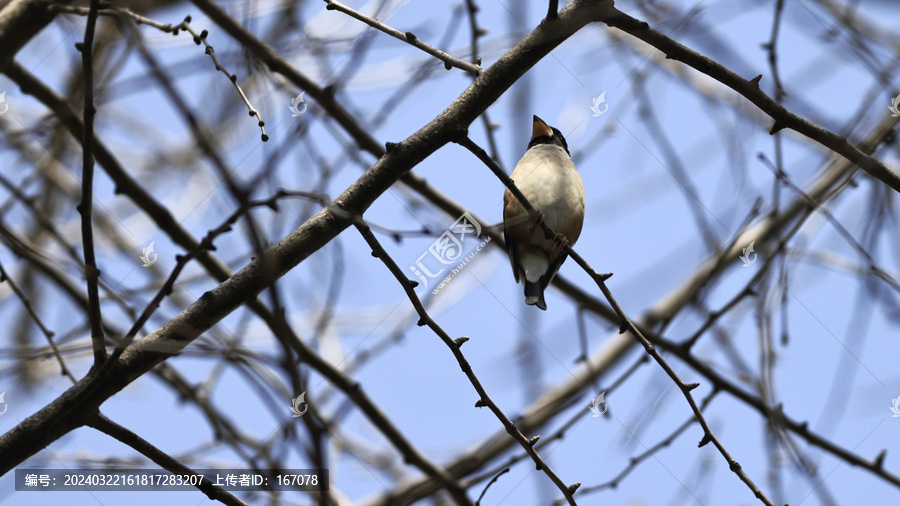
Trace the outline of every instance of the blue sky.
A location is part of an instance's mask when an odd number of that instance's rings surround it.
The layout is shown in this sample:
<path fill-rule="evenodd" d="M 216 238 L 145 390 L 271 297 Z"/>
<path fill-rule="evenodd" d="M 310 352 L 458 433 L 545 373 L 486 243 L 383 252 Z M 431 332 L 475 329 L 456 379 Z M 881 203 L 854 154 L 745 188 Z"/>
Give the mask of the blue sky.
<path fill-rule="evenodd" d="M 674 61 L 659 67 L 660 53 L 621 32 L 591 25 L 562 44 L 489 108 L 502 166 L 509 173 L 528 143 L 533 113 L 563 131 L 584 181 L 587 201 L 584 232 L 574 248 L 598 271 L 616 273 L 607 284 L 628 315 L 637 320 L 684 282 L 710 256 L 690 208 L 696 204 L 719 244 L 731 242 L 759 197 L 767 213 L 772 203 L 773 174 L 756 155 L 775 159 L 771 120 L 731 90 Z M 870 459 L 887 448 L 886 469 L 894 470 L 900 420 L 891 417 L 890 400 L 900 395 L 895 324 L 885 306 L 860 297 L 860 278 L 845 266 L 865 266 L 850 245 L 819 214 L 809 218 L 789 245 L 786 303 L 770 296 L 761 310 L 774 314 L 774 394 L 787 415 L 853 453 Z M 446 464 L 503 429 L 489 410 L 473 408 L 477 395 L 445 345 L 427 328 L 417 328 L 407 296 L 354 229 L 348 229 L 279 282 L 291 322 L 301 336 L 311 336 L 328 287 L 338 286 L 334 320 L 321 338 L 320 353 L 333 364 L 348 363 L 401 328 L 403 338 L 353 373 L 365 391 L 415 445 L 437 463 Z M 279 149 L 278 181 L 288 189 L 307 190 L 319 181 L 316 156 L 338 161 L 324 192 L 335 197 L 361 175 L 372 156 L 357 152 L 363 164 L 344 163 L 347 135 L 315 114 L 292 117 L 288 107 L 298 90 L 246 63 L 235 42 L 188 4 L 152 14 L 156 20 L 175 23 L 189 13 L 263 113 L 271 140 L 265 144 L 232 87 L 187 36 L 177 38 L 141 28 L 158 58 L 170 68 L 192 109 L 216 134 L 228 164 L 246 181 Z M 503 251 L 488 246 L 430 302 L 431 314 L 451 337 L 470 336 L 462 350 L 491 397 L 509 417 L 517 417 L 541 396 L 579 372 L 578 311 L 556 288 L 547 290 L 547 313 L 525 306 Z M 303 37 L 278 51 L 321 85 L 353 69 L 337 98 L 366 124 L 384 120 L 369 132 L 381 142 L 403 140 L 444 110 L 471 83 L 471 78 L 384 34 L 376 34 L 362 61 L 343 56 L 365 31 L 361 24 L 312 1 L 299 10 L 297 21 L 310 35 L 333 39 L 334 53 L 320 61 L 307 55 Z M 548 436 L 573 419 L 565 434 L 538 450 L 564 481 L 589 487 L 611 480 L 636 456 L 668 436 L 692 415 L 678 389 L 656 364 L 644 363 L 606 398 L 610 412 L 594 419 L 586 406 L 642 356 L 634 348 L 538 434 Z M 156 87 L 144 86 L 146 68 L 132 55 L 102 101 L 96 129 L 128 167 L 198 238 L 232 211 L 232 202 L 208 165 L 181 169 L 158 154 L 177 155 L 193 146 L 186 126 Z M 875 49 L 870 60 L 854 51 L 845 34 L 828 35 L 832 23 L 816 2 L 786 2 L 778 44 L 778 63 L 787 109 L 856 141 L 883 119 L 900 83 L 892 73 L 888 87 L 876 80 L 872 61 L 885 65 L 898 58 Z M 729 394 L 720 392 L 703 412 L 717 435 L 758 486 L 778 504 L 829 504 L 814 488 L 826 489 L 837 504 L 880 504 L 897 494 L 886 481 L 793 438 L 820 473 L 813 483 L 795 470 L 788 456 L 767 454 L 765 418 Z M 616 488 L 579 497 L 579 504 L 755 504 L 755 500 L 712 445 L 696 448 L 703 431 L 696 424 L 632 471 Z M 773 4 L 724 1 L 674 4 L 671 15 L 650 25 L 748 78 L 763 73 L 762 88 L 772 96 L 773 77 L 762 44 L 770 40 Z M 198 455 L 203 467 L 241 466 L 241 459 L 230 451 L 196 452 L 211 436 L 210 426 L 194 406 L 176 401 L 169 388 L 148 374 L 103 405 L 102 413 L 174 455 Z M 109 179 L 99 175 L 94 193 L 137 252 L 130 258 L 102 241 L 98 251 L 105 275 L 123 290 L 142 288 L 154 278 L 134 260 L 152 240 L 164 273 L 173 267 L 178 249 L 124 198 L 115 196 Z M 502 184 L 470 153 L 451 143 L 412 171 L 493 227 L 501 221 Z M 279 373 L 259 373 L 277 385 L 268 401 L 235 369 L 225 368 L 210 395 L 212 402 L 248 434 L 261 439 L 279 438 L 279 424 L 290 423 L 290 393 Z M 349 410 L 329 451 L 335 489 L 360 504 L 385 490 L 392 481 L 343 450 L 360 443 L 387 454 L 397 453 L 357 410 Z M 78 62 L 73 46 L 84 20 L 69 17 L 32 40 L 16 59 L 59 91 Z M 480 2 L 479 23 L 490 31 L 481 41 L 483 66 L 490 65 L 542 19 L 545 3 Z M 395 231 L 444 230 L 455 221 L 399 185 L 382 195 L 365 214 L 366 221 Z M 159 504 L 199 504 L 208 500 L 199 493 L 104 494 L 0 492 L 2 504 Z M 52 445 L 25 465 L 77 467 L 78 456 L 133 457 L 134 451 L 91 429 L 78 429 Z M 482 504 L 547 504 L 560 494 L 528 461 L 517 463 L 489 489 Z M 397 1 L 378 19 L 436 45 L 458 4 Z M 759 297 L 746 300 L 720 320 L 720 330 L 754 376 L 760 373 Z M 45 379 L 26 394 L 19 385 L 3 386 L 10 411 L 0 418 L 3 433 L 56 397 L 68 386 L 47 360 Z M 829 151 L 789 130 L 782 134 L 784 168 L 794 185 L 805 187 L 832 156 Z M 861 241 L 875 181 L 858 174 L 858 187 L 846 189 L 827 207 Z M 267 329 L 240 310 L 215 327 L 219 336 L 240 338 L 246 348 L 268 356 L 278 351 Z M 764 262 L 746 267 L 735 257 L 705 295 L 706 310 L 721 307 L 745 287 Z M 255 214 L 275 241 L 294 229 L 316 205 L 286 201 L 277 215 L 267 210 Z M 748 391 L 756 392 L 711 334 L 703 336 L 693 354 Z M 191 267 L 174 300 L 168 300 L 148 328 L 155 328 L 215 284 Z M 17 128 L 47 112 L 0 75 L 10 109 L 2 119 Z M 436 238 L 409 233 L 399 243 L 382 233 L 378 238 L 401 267 L 411 266 Z M 218 360 L 190 348 L 168 363 L 194 382 L 201 383 L 217 368 Z M 334 414 L 346 400 L 323 379 L 312 373 L 307 395 L 322 413 Z M 691 335 L 705 320 L 704 308 L 687 307 L 664 329 L 663 336 L 677 341 Z M 218 239 L 218 255 L 237 271 L 250 253 L 242 229 Z M 418 67 L 434 65 L 436 75 L 407 94 L 383 119 L 375 116 Z M 895 235 L 885 234 L 872 252 L 877 264 L 897 279 L 900 262 Z M 689 178 L 681 179 L 642 116 L 641 108 L 652 110 Z M 615 339 L 617 328 L 588 314 L 583 318 L 590 352 Z M 864 18 L 889 33 L 900 21 L 897 11 L 862 3 Z M 276 3 L 260 3 L 249 21 L 252 32 L 263 33 L 283 13 Z M 702 383 L 693 393 L 698 402 L 711 392 L 710 382 L 673 356 L 666 357 L 683 380 Z M 46 317 L 59 335 L 76 327 L 69 302 L 62 299 Z M 570 260 L 559 274 L 599 298 L 594 282 Z M 447 52 L 467 58 L 468 22 L 464 19 Z M 609 108 L 601 117 L 592 116 L 592 99 L 604 91 Z M 77 376 L 90 366 L 88 350 L 69 361 Z M 486 135 L 480 120 L 469 127 L 470 138 L 486 148 Z M 78 216 L 73 208 L 57 225 L 77 234 Z M 897 170 L 897 152 L 883 149 L 878 158 Z M 125 329 L 131 321 L 111 307 L 105 314 Z M 624 1 L 616 7 L 644 20 L 645 12 Z M 299 448 L 291 448 L 292 466 L 306 467 Z M 770 470 L 782 467 L 780 487 L 767 480 Z M 286 495 L 291 504 L 312 504 L 307 496 Z M 12 491 L 12 473 L 0 478 L 0 489 Z M 775 244 L 762 244 L 755 251 L 763 261 Z M 2 151 L 2 166 L 16 163 L 15 153 Z M 778 288 L 777 262 L 765 276 Z M 17 263 L 9 250 L 0 250 L 4 265 Z M 309 128 L 309 140 L 295 140 L 300 125 Z M 255 197 L 267 197 L 275 188 L 261 184 Z M 87 332 L 78 331 L 70 343 L 88 343 Z M 515 446 L 490 468 L 523 451 Z M 0 312 L 17 315 L 18 306 L 6 304 Z M 780 197 L 788 202 L 797 196 L 783 187 Z M 369 14 L 373 5 L 346 2 Z M 634 84 L 635 75 L 643 76 L 643 93 Z M 472 487 L 470 497 L 479 495 L 485 482 Z"/>

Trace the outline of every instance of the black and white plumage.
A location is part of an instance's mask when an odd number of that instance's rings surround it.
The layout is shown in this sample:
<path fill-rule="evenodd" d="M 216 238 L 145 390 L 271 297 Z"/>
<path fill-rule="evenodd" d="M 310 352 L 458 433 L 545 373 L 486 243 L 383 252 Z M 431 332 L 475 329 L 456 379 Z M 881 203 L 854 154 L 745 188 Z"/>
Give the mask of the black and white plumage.
<path fill-rule="evenodd" d="M 513 170 L 511 177 L 526 198 L 542 215 L 544 222 L 560 235 L 564 244 L 574 245 L 580 235 L 584 219 L 584 190 L 582 181 L 568 151 L 566 141 L 558 129 L 552 127 L 534 115 L 532 138 L 524 155 Z M 543 292 L 555 276 L 567 256 L 564 249 L 556 244 L 554 238 L 546 239 L 543 230 L 538 227 L 512 193 L 507 189 L 504 195 L 504 234 L 507 248 L 516 281 L 523 280 L 526 303 L 547 310 Z"/>

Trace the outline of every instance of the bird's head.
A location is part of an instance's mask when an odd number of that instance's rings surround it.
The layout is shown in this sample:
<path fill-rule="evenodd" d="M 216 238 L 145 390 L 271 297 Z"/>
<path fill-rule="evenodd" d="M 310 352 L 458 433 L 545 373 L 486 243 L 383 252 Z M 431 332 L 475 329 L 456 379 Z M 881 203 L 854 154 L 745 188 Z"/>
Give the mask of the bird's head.
<path fill-rule="evenodd" d="M 557 145 L 563 148 L 568 155 L 569 152 L 566 140 L 558 129 L 550 126 L 536 115 L 533 118 L 533 131 L 531 140 L 528 146 L 530 148 L 536 145 L 545 144 Z"/>

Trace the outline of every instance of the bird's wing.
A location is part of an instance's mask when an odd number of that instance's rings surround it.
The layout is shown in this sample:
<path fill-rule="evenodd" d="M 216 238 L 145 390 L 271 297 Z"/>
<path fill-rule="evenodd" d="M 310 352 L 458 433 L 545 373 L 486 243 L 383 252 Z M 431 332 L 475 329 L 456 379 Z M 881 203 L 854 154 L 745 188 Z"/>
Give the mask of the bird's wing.
<path fill-rule="evenodd" d="M 517 284 L 520 280 L 521 256 L 526 249 L 530 247 L 533 230 L 529 227 L 530 219 L 529 214 L 508 189 L 504 192 L 504 219 L 503 224 L 504 238 Z"/>
<path fill-rule="evenodd" d="M 517 253 L 514 241 L 511 236 L 511 231 L 508 227 L 512 226 L 513 214 L 515 210 L 515 198 L 507 188 L 504 194 L 503 230 L 506 247 L 516 282 L 519 283 L 519 273 L 516 264 Z"/>
<path fill-rule="evenodd" d="M 550 264 L 546 272 L 540 277 L 539 283 L 542 291 L 547 288 L 557 273 L 568 256 L 564 251 L 556 256 L 550 258 Z"/>

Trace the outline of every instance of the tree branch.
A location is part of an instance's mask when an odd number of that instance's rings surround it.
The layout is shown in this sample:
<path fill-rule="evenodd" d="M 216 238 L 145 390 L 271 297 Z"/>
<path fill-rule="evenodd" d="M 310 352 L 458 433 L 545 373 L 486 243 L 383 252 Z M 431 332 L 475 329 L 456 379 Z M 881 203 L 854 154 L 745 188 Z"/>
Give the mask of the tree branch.
<path fill-rule="evenodd" d="M 327 4 L 326 9 L 342 12 L 372 27 L 397 39 L 407 43 L 433 56 L 444 62 L 445 68 L 449 70 L 453 67 L 461 69 L 471 74 L 476 77 L 482 73 L 483 69 L 479 66 L 454 57 L 424 42 L 420 39 L 410 32 L 403 33 L 371 17 L 365 15 L 341 3 L 334 0 L 324 0 Z"/>
<path fill-rule="evenodd" d="M 576 504 L 572 495 L 581 483 L 567 486 L 544 461 L 533 447 L 539 437 L 527 438 L 489 396 L 460 349 L 467 338 L 455 340 L 448 335 L 427 312 L 414 290 L 418 283 L 407 278 L 401 269 L 380 244 L 365 222 L 358 222 L 354 225 L 372 249 L 372 255 L 381 260 L 398 281 L 420 317 L 418 326 L 427 326 L 449 347 L 461 369 L 480 396 L 475 407 L 488 407 L 501 422 L 506 430 L 521 447 L 525 450 L 535 463 L 538 470 L 543 471 L 559 489 L 571 505 Z"/>
<path fill-rule="evenodd" d="M 92 225 L 94 164 L 93 145 L 94 135 L 93 122 L 96 111 L 93 104 L 93 43 L 99 5 L 99 0 L 91 0 L 83 43 L 76 43 L 76 49 L 81 50 L 84 94 L 84 112 L 83 116 L 84 126 L 82 133 L 82 168 L 81 201 L 77 209 L 81 215 L 81 230 L 84 259 L 84 268 L 89 304 L 88 313 L 91 330 L 91 337 L 95 367 L 101 366 L 107 358 L 99 297 L 98 279 L 100 274 L 96 264 Z"/>
<path fill-rule="evenodd" d="M 116 423 L 102 415 L 98 415 L 89 421 L 88 425 L 104 433 L 129 446 L 147 457 L 162 468 L 167 470 L 177 475 L 184 474 L 196 474 L 195 472 L 128 429 Z M 208 479 L 204 478 L 195 486 L 213 501 L 218 501 L 231 506 L 248 506 L 246 503 L 224 489 L 212 483 Z"/>
<path fill-rule="evenodd" d="M 6 457 L 0 464 L 1 475 L 74 428 L 84 424 L 88 412 L 92 413 L 107 399 L 162 361 L 175 354 L 238 307 L 255 301 L 260 292 L 323 246 L 352 223 L 346 216 L 361 215 L 381 194 L 418 163 L 455 138 L 524 73 L 554 48 L 591 21 L 599 21 L 611 14 L 611 1 L 571 4 L 561 11 L 558 22 L 538 27 L 484 72 L 440 115 L 400 144 L 392 145 L 385 155 L 337 198 L 334 206 L 325 208 L 217 287 L 205 293 L 202 297 L 171 320 L 127 349 L 102 376 L 89 375 L 49 404 L 0 437 L 0 452 Z M 233 22 L 224 12 L 202 0 L 194 0 L 212 12 L 218 12 Z M 290 75 L 290 68 L 275 68 Z"/>
<path fill-rule="evenodd" d="M 841 155 L 898 192 L 900 192 L 900 175 L 891 171 L 878 160 L 840 136 L 814 124 L 792 113 L 763 92 L 759 87 L 760 75 L 750 80 L 745 79 L 713 60 L 682 45 L 650 27 L 646 22 L 638 20 L 618 10 L 616 15 L 605 21 L 608 26 L 616 28 L 628 33 L 665 53 L 666 58 L 680 61 L 724 84 L 743 96 L 775 120 L 769 134 L 788 128 L 816 141 L 826 148 Z"/>
<path fill-rule="evenodd" d="M 16 54 L 31 38 L 42 30 L 56 17 L 56 13 L 50 8 L 53 3 L 69 4 L 72 0 L 61 0 L 57 2 L 52 2 L 48 0 L 13 0 L 0 9 L 0 45 L 3 49 L 0 59 L 0 69 L 4 68 L 9 62 L 13 60 Z"/>
<path fill-rule="evenodd" d="M 737 475 L 765 505 L 775 506 L 754 483 L 714 434 L 691 393 L 700 383 L 686 384 L 649 341 L 626 315 L 604 282 L 613 274 L 600 274 L 595 270 L 566 243 L 565 251 L 595 282 L 615 312 L 620 323 L 620 334 L 628 330 L 644 348 L 647 354 L 655 360 L 676 385 L 685 397 L 696 419 L 703 429 L 704 435 L 699 445 L 701 447 L 711 441 L 729 464 L 729 468 Z M 466 137 L 457 141 L 482 160 L 513 194 L 520 203 L 531 215 L 535 209 L 513 182 L 486 153 L 471 140 Z M 556 237 L 556 233 L 542 220 L 540 225 L 547 238 Z"/>

